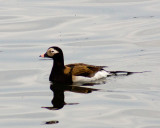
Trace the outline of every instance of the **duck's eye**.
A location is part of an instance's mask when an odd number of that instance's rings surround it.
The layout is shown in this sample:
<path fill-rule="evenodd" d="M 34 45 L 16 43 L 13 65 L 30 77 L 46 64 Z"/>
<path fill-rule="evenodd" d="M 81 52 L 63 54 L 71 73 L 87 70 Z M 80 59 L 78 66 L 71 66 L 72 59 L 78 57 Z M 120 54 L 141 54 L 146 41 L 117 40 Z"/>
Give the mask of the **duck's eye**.
<path fill-rule="evenodd" d="M 53 49 L 51 52 L 52 53 L 54 53 Z"/>

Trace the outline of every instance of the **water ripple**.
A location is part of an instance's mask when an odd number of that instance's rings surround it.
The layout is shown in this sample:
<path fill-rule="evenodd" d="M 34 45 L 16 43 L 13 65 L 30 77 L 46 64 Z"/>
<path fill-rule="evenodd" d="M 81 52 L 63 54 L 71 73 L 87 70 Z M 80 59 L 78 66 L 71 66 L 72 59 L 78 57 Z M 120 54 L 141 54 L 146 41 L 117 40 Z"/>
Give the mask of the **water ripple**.
<path fill-rule="evenodd" d="M 29 21 L 22 22 L 6 23 L 1 23 L 0 26 L 0 32 L 18 32 L 29 31 L 33 31 L 47 29 L 57 27 L 59 25 L 70 21 L 70 22 L 75 19 L 77 19 L 77 16 L 76 18 L 74 17 L 50 17 L 52 18 L 47 18 L 43 19 L 45 18 L 41 19 L 42 18 L 38 19 Z"/>

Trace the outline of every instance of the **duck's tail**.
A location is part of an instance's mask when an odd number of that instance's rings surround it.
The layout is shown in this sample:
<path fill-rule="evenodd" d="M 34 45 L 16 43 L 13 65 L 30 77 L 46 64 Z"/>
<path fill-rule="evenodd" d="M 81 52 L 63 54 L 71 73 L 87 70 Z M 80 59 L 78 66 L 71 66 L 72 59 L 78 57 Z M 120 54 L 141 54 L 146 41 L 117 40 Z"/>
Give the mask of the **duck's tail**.
<path fill-rule="evenodd" d="M 122 76 L 120 75 L 124 76 L 122 75 L 126 76 L 131 75 L 136 73 L 140 73 L 149 72 L 149 71 L 140 72 L 136 72 L 122 71 L 107 71 L 109 72 L 109 76 Z"/>

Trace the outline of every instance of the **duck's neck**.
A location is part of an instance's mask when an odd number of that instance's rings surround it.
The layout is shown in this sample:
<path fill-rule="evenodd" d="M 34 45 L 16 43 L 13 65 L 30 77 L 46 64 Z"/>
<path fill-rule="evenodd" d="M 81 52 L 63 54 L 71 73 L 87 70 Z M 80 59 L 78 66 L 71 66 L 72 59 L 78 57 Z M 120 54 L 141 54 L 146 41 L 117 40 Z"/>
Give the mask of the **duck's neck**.
<path fill-rule="evenodd" d="M 53 61 L 53 65 L 52 70 L 50 76 L 49 80 L 50 78 L 50 81 L 53 81 L 54 78 L 58 76 L 61 76 L 63 74 L 64 66 L 64 60 L 63 55 L 59 56 L 56 56 Z"/>
<path fill-rule="evenodd" d="M 64 61 L 59 61 L 55 60 L 54 59 L 53 64 L 52 70 L 57 71 L 62 71 L 60 70 L 64 69 Z"/>
<path fill-rule="evenodd" d="M 64 60 L 63 53 L 62 55 L 56 56 L 54 59 L 53 63 L 53 67 L 52 70 L 53 68 L 56 72 L 56 70 L 60 70 L 64 69 Z"/>
<path fill-rule="evenodd" d="M 58 56 L 60 57 L 54 58 L 54 60 L 52 70 L 50 75 L 49 80 L 56 83 L 56 82 L 59 83 L 70 83 L 68 84 L 72 83 L 72 77 L 68 75 L 64 74 L 64 69 L 65 69 L 63 56 Z"/>
<path fill-rule="evenodd" d="M 62 57 L 57 59 L 58 58 L 54 58 L 52 70 L 49 78 L 50 81 L 55 81 L 56 79 L 60 79 L 58 78 L 63 75 L 64 65 L 63 55 Z"/>

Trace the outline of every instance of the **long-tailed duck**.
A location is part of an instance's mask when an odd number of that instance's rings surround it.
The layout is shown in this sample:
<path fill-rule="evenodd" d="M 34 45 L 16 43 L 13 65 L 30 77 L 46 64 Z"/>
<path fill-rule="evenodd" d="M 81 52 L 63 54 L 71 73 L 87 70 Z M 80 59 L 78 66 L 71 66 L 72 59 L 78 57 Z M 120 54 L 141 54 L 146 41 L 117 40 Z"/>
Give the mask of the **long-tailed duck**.
<path fill-rule="evenodd" d="M 112 72 L 104 70 L 104 68 L 107 66 L 98 66 L 90 65 L 82 63 L 78 63 L 72 64 L 64 65 L 64 58 L 62 50 L 58 47 L 53 46 L 53 47 L 48 48 L 47 52 L 44 54 L 40 55 L 40 57 L 48 57 L 53 59 L 54 61 L 54 62 L 50 75 L 49 80 L 52 82 L 59 83 L 63 83 L 70 84 L 76 82 L 90 82 L 95 81 L 99 79 L 104 78 L 111 75 L 111 74 L 115 74 L 119 72 L 121 73 L 121 71 Z M 132 73 L 130 72 L 124 72 L 127 73 Z"/>

